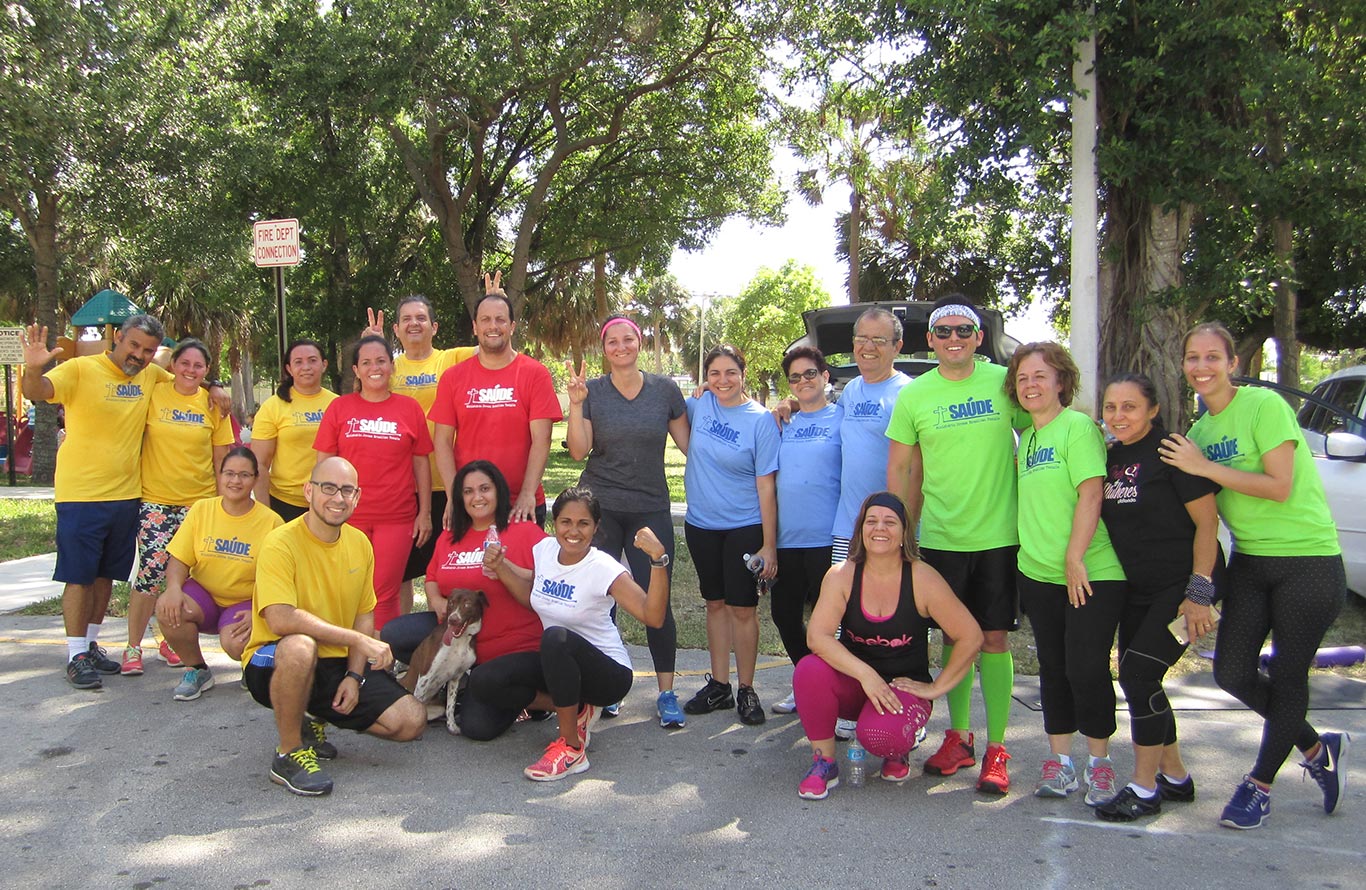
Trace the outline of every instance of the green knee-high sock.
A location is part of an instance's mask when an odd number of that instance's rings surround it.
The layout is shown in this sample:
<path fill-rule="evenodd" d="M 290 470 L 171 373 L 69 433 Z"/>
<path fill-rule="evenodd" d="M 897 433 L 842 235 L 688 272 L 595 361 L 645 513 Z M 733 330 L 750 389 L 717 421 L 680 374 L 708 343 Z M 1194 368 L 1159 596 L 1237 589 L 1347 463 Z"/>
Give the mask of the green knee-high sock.
<path fill-rule="evenodd" d="M 1009 651 L 999 653 L 981 653 L 980 660 L 981 687 L 987 718 L 988 744 L 1003 744 L 1011 706 L 1014 675 L 1013 654 Z"/>
<path fill-rule="evenodd" d="M 961 733 L 967 733 L 970 729 L 970 706 L 971 694 L 974 683 L 975 668 L 971 666 L 960 682 L 946 694 L 950 711 L 951 727 Z M 943 645 L 942 665 L 947 665 L 952 655 L 953 645 Z"/>

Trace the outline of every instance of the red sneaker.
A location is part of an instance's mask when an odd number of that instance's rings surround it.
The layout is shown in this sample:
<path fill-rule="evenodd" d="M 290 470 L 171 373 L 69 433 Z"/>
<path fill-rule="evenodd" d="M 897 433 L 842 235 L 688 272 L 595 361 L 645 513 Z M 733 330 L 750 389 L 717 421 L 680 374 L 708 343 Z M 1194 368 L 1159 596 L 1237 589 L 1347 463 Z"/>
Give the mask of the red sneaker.
<path fill-rule="evenodd" d="M 165 640 L 163 640 L 159 643 L 158 652 L 158 658 L 169 666 L 174 668 L 182 666 L 182 661 Z"/>
<path fill-rule="evenodd" d="M 973 733 L 968 733 L 965 740 L 962 734 L 955 730 L 951 729 L 946 732 L 944 741 L 938 751 L 924 763 L 924 773 L 951 777 L 961 768 L 976 765 Z"/>
<path fill-rule="evenodd" d="M 119 672 L 124 676 L 141 676 L 144 672 L 144 667 L 141 647 L 125 647 Z"/>
<path fill-rule="evenodd" d="M 1011 758 L 1003 744 L 989 744 L 984 755 L 979 778 L 976 784 L 976 790 L 983 793 L 1003 795 L 1008 794 L 1010 783 L 1006 762 Z"/>
<path fill-rule="evenodd" d="M 553 781 L 586 771 L 590 766 L 584 749 L 574 749 L 562 738 L 558 738 L 547 747 L 543 757 L 532 765 L 524 769 L 524 776 L 535 781 Z"/>

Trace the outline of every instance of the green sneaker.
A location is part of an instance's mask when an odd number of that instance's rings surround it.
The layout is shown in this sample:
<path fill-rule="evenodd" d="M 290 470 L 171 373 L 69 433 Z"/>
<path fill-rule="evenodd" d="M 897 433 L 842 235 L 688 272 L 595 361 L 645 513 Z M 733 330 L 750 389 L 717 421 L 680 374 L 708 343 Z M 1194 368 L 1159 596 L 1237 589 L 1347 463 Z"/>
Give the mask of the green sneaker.
<path fill-rule="evenodd" d="M 215 680 L 208 667 L 200 669 L 191 668 L 186 670 L 180 682 L 173 691 L 173 699 L 179 701 L 191 701 L 199 698 L 203 692 L 215 686 Z"/>
<path fill-rule="evenodd" d="M 285 754 L 275 753 L 271 770 L 271 782 L 285 786 L 290 792 L 304 796 L 317 796 L 329 794 L 333 787 L 333 782 L 322 769 L 313 748 L 304 745 Z"/>

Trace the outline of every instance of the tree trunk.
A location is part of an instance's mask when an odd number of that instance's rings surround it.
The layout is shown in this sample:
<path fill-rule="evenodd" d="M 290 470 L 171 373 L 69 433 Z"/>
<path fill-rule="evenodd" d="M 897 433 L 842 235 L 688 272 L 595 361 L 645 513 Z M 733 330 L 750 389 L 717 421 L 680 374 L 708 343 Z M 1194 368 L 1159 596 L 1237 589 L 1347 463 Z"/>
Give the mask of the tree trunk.
<path fill-rule="evenodd" d="M 1300 349 L 1297 337 L 1296 319 L 1297 311 L 1297 290 L 1294 279 L 1293 226 L 1290 220 L 1278 217 L 1272 220 L 1272 228 L 1274 251 L 1277 258 L 1279 275 L 1275 285 L 1275 300 L 1273 320 L 1277 353 L 1277 383 L 1300 389 Z M 1292 406 L 1298 407 L 1299 399 L 1290 399 Z"/>
<path fill-rule="evenodd" d="M 28 236 L 33 252 L 36 289 L 36 308 L 37 322 L 48 329 L 47 346 L 52 349 L 61 330 L 58 315 L 59 299 L 57 233 L 58 199 L 54 194 L 41 192 L 36 195 L 36 210 Z M 58 444 L 58 405 L 40 402 L 36 405 L 31 478 L 34 485 L 53 485 Z"/>
<path fill-rule="evenodd" d="M 848 280 L 849 302 L 853 304 L 860 302 L 860 251 L 861 197 L 857 184 L 851 181 L 850 213 L 848 222 L 849 266 Z"/>

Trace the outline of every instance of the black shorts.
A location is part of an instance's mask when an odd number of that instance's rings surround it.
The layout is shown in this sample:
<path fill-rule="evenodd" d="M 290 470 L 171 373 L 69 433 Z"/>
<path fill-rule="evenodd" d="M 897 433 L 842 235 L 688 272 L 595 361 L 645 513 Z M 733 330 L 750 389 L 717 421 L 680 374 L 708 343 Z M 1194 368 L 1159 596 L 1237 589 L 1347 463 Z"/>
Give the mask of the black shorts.
<path fill-rule="evenodd" d="M 356 704 L 350 714 L 342 714 L 333 710 L 332 705 L 337 689 L 347 672 L 348 658 L 319 658 L 315 666 L 314 681 L 307 707 L 308 714 L 342 728 L 363 732 L 370 728 L 386 710 L 409 693 L 386 671 L 368 670 Z M 274 672 L 275 644 L 267 644 L 256 651 L 243 670 L 243 682 L 255 700 L 265 707 L 271 708 L 270 685 Z"/>
<path fill-rule="evenodd" d="M 962 552 L 922 548 L 921 553 L 925 562 L 938 571 L 961 601 L 965 604 L 983 631 L 1013 631 L 1019 628 L 1019 597 L 1016 581 L 1018 545 L 980 551 Z"/>
<path fill-rule="evenodd" d="M 724 600 L 726 605 L 740 607 L 756 607 L 758 600 L 757 581 L 745 564 L 744 555 L 756 553 L 763 546 L 763 526 L 758 524 L 727 530 L 711 530 L 699 528 L 685 522 L 685 539 L 695 568 L 703 598 L 710 601 Z"/>
<path fill-rule="evenodd" d="M 448 501 L 445 490 L 433 490 L 431 494 L 431 514 L 433 530 L 426 543 L 421 547 L 412 547 L 404 570 L 403 581 L 409 582 L 416 578 L 424 576 L 434 552 L 436 541 L 442 531 L 445 512 Z"/>

